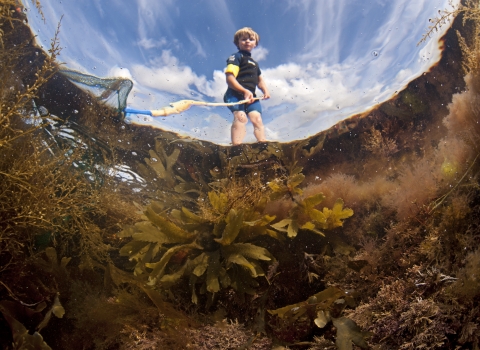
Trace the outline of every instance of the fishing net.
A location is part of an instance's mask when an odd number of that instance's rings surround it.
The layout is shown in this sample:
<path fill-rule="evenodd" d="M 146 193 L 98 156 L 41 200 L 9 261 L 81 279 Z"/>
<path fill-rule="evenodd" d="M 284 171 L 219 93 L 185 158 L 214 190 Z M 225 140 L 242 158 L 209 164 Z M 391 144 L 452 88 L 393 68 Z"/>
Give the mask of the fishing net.
<path fill-rule="evenodd" d="M 102 78 L 72 70 L 67 69 L 63 69 L 59 72 L 80 88 L 91 93 L 97 100 L 114 108 L 120 112 L 124 110 L 126 106 L 128 96 L 133 86 L 133 82 L 131 80 L 124 78 Z"/>
<path fill-rule="evenodd" d="M 123 78 L 102 78 L 72 70 L 67 69 L 63 69 L 59 71 L 73 83 L 82 89 L 89 92 L 101 102 L 107 104 L 121 112 L 128 114 L 141 114 L 150 115 L 155 117 L 164 116 L 168 116 L 174 114 L 178 114 L 187 110 L 192 106 L 230 106 L 239 104 L 243 104 L 263 99 L 263 97 L 257 97 L 250 100 L 244 100 L 236 102 L 226 103 L 218 103 L 189 100 L 181 100 L 170 104 L 157 110 L 142 110 L 131 108 L 127 108 L 126 104 L 128 95 L 133 87 L 133 81 Z"/>

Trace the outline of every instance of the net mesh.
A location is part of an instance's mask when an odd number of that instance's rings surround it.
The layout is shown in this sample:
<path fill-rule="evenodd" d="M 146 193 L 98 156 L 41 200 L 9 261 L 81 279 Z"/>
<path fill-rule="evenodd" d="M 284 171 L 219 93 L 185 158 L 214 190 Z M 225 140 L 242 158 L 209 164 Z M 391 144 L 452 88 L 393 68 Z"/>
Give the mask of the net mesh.
<path fill-rule="evenodd" d="M 133 82 L 131 80 L 124 78 L 102 78 L 72 70 L 67 69 L 63 69 L 59 71 L 73 83 L 83 89 L 89 92 L 99 101 L 117 109 L 120 112 L 124 110 L 126 106 L 128 96 L 133 86 Z"/>

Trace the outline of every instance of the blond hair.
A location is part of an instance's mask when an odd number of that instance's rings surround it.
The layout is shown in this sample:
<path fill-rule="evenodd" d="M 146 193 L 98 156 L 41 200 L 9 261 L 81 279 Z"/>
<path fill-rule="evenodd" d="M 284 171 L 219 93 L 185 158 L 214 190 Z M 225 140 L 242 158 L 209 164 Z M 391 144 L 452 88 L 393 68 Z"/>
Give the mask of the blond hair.
<path fill-rule="evenodd" d="M 255 32 L 252 28 L 248 27 L 245 27 L 240 29 L 235 33 L 234 38 L 234 44 L 238 47 L 239 42 L 242 37 L 247 36 L 256 40 L 256 44 L 258 45 L 260 38 L 259 34 Z"/>

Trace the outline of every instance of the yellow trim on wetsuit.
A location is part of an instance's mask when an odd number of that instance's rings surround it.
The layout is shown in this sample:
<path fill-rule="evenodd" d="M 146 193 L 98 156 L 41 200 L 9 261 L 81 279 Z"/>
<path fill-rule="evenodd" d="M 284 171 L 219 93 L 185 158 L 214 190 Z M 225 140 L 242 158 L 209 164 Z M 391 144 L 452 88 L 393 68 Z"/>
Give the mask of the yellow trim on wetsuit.
<path fill-rule="evenodd" d="M 240 67 L 236 65 L 232 64 L 228 64 L 225 70 L 225 73 L 232 73 L 236 78 L 239 72 L 240 68 Z"/>

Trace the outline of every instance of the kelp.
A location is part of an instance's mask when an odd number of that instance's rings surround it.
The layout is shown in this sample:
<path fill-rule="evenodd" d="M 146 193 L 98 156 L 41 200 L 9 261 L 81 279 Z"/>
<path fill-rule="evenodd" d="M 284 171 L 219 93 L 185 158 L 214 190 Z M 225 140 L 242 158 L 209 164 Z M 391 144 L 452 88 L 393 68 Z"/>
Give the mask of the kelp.
<path fill-rule="evenodd" d="M 272 225 L 272 227 L 282 232 L 286 232 L 288 237 L 292 238 L 295 237 L 300 229 L 308 230 L 316 233 L 322 236 L 326 236 L 323 232 L 318 230 L 319 228 L 325 230 L 331 230 L 337 227 L 343 226 L 343 221 L 353 215 L 353 209 L 343 209 L 343 199 L 337 199 L 332 209 L 324 207 L 322 212 L 314 208 L 314 206 L 319 204 L 325 197 L 322 193 L 308 197 L 298 203 L 292 210 L 291 217 L 292 218 L 284 219 Z M 299 223 L 299 218 L 300 214 L 308 214 L 311 220 L 304 223 Z"/>
<path fill-rule="evenodd" d="M 295 160 L 285 167 L 281 160 L 284 153 L 283 146 L 275 143 L 254 146 L 244 145 L 219 153 L 220 166 L 213 166 L 209 174 L 195 172 L 199 182 L 186 181 L 184 165 L 186 155 L 180 148 L 173 148 L 180 140 L 168 141 L 156 138 L 155 150 L 151 150 L 142 174 L 150 173 L 157 187 L 156 198 L 143 211 L 142 221 L 124 229 L 119 236 L 133 239 L 121 248 L 120 253 L 134 263 L 134 273 L 145 278 L 149 285 L 161 289 L 168 289 L 183 281 L 188 280 L 193 302 L 198 303 L 198 294 L 209 294 L 209 300 L 213 301 L 213 295 L 223 289 L 232 288 L 243 298 L 243 294 L 253 294 L 259 285 L 256 279 L 265 276 L 264 265 L 276 262 L 269 251 L 255 242 L 264 235 L 282 242 L 285 238 L 284 231 L 289 238 L 294 238 L 300 229 L 309 230 L 324 236 L 320 230 L 330 230 L 343 225 L 343 220 L 353 215 L 353 210 L 343 208 L 343 201 L 339 199 L 332 209 L 325 208 L 321 211 L 315 208 L 325 197 L 321 194 L 301 199 L 302 190 L 300 186 L 305 178 Z M 276 216 L 262 214 L 268 201 L 281 198 L 287 196 L 296 203 L 288 218 L 275 222 Z M 293 151 L 289 150 L 294 158 L 303 148 L 299 146 Z M 189 141 L 187 147 L 195 149 L 202 146 Z M 261 168 L 268 164 L 272 171 Z M 179 202 L 186 204 L 178 207 Z"/>
<path fill-rule="evenodd" d="M 203 211 L 196 213 L 184 207 L 179 210 L 175 209 L 167 213 L 161 203 L 154 202 L 147 206 L 144 212 L 144 220 L 121 232 L 120 237 L 130 237 L 134 239 L 120 249 L 120 255 L 128 256 L 130 260 L 135 262 L 135 275 L 140 276 L 148 275 L 148 285 L 160 288 L 169 288 L 185 276 L 189 278 L 193 302 L 198 303 L 197 288 L 201 294 L 219 292 L 221 288 L 233 287 L 241 296 L 245 293 L 252 294 L 258 285 L 255 279 L 265 275 L 262 264 L 273 260 L 273 256 L 264 248 L 254 244 L 252 240 L 263 235 L 278 236 L 268 225 L 275 218 L 261 214 L 257 207 L 246 208 L 239 206 L 243 201 L 229 203 L 230 198 L 226 194 L 209 191 Z"/>
<path fill-rule="evenodd" d="M 287 175 L 274 179 L 270 182 L 268 184 L 272 191 L 273 192 L 270 197 L 273 200 L 288 196 L 293 199 L 295 195 L 300 195 L 304 192 L 298 187 L 306 177 L 302 173 L 302 167 L 298 166 L 297 167 L 295 162 L 290 168 Z"/>
<path fill-rule="evenodd" d="M 325 234 L 319 230 L 331 230 L 343 226 L 343 221 L 354 214 L 352 209 L 347 208 L 343 208 L 344 203 L 342 199 L 337 199 L 332 209 L 324 207 L 322 211 L 315 208 L 318 205 L 326 198 L 322 192 L 302 199 L 297 199 L 296 196 L 300 195 L 304 192 L 298 186 L 302 183 L 305 177 L 302 173 L 302 168 L 294 165 L 293 169 L 289 173 L 289 175 L 282 178 L 278 178 L 272 181 L 268 184 L 273 193 L 269 196 L 273 200 L 287 196 L 294 201 L 294 205 L 289 214 L 289 218 L 284 219 L 272 225 L 273 228 L 282 232 L 286 232 L 288 237 L 292 238 L 297 236 L 299 229 L 309 230 L 325 237 Z M 304 219 L 305 215 L 309 217 L 309 221 Z"/>
<path fill-rule="evenodd" d="M 175 184 L 175 180 L 173 176 L 172 167 L 176 162 L 180 153 L 180 149 L 176 148 L 168 156 L 164 149 L 160 149 L 158 154 L 156 150 L 150 150 L 150 158 L 145 158 L 145 163 L 151 167 L 155 172 L 158 179 L 163 180 L 168 187 L 169 187 Z"/>
<path fill-rule="evenodd" d="M 204 171 L 202 167 L 197 164 L 191 159 L 197 157 L 202 159 L 207 165 L 212 155 L 212 150 L 208 147 L 204 146 L 200 141 L 196 142 L 188 139 L 173 139 L 173 135 L 167 135 L 166 137 L 155 137 L 155 145 L 153 149 L 148 150 L 149 157 L 145 157 L 143 162 L 137 162 L 137 169 L 140 174 L 154 191 L 154 195 L 149 196 L 160 200 L 171 207 L 179 208 L 183 205 L 193 205 L 199 197 L 204 193 L 210 181 L 210 173 Z"/>

